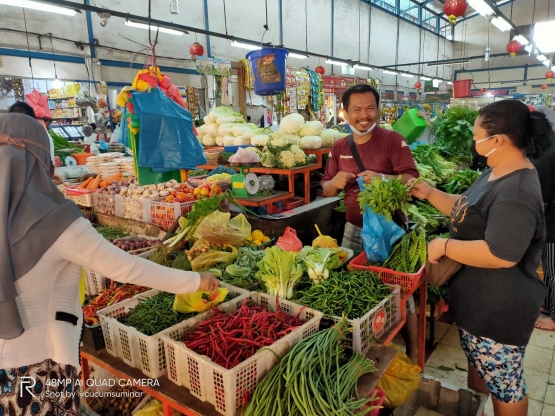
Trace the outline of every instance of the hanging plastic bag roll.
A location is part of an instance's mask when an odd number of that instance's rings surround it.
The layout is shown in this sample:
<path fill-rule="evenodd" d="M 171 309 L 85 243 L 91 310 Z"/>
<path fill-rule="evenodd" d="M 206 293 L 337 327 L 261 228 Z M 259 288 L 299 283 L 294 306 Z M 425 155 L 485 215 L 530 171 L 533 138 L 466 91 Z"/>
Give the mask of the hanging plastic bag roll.
<path fill-rule="evenodd" d="M 382 263 L 387 259 L 394 243 L 398 240 L 405 234 L 404 230 L 392 221 L 387 221 L 383 215 L 379 215 L 373 212 L 370 206 L 363 214 L 363 227 L 361 232 L 361 236 L 364 248 L 367 258 L 370 263 Z M 358 178 L 358 183 L 360 188 L 365 187 L 362 178 Z"/>

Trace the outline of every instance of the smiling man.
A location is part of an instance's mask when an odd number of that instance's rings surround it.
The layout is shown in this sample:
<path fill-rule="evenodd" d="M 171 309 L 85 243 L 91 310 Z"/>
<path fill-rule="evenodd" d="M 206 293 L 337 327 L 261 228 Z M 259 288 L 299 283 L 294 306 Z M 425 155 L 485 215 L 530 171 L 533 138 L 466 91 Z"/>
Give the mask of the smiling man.
<path fill-rule="evenodd" d="M 410 148 L 402 136 L 395 131 L 379 128 L 379 93 L 369 85 L 357 85 L 348 89 L 342 99 L 348 122 L 352 135 L 337 141 L 334 145 L 330 153 L 322 185 L 325 196 L 337 196 L 343 189 L 345 193 L 346 217 L 347 221 L 341 247 L 363 251 L 361 235 L 363 221 L 360 207 L 357 201 L 359 190 L 356 178 L 361 177 L 368 183 L 375 177 L 389 178 L 402 176 L 404 182 L 419 176 Z M 405 336 L 407 347 L 407 354 L 413 362 L 417 362 L 417 320 L 413 301 L 410 297 L 407 307 L 407 322 Z"/>

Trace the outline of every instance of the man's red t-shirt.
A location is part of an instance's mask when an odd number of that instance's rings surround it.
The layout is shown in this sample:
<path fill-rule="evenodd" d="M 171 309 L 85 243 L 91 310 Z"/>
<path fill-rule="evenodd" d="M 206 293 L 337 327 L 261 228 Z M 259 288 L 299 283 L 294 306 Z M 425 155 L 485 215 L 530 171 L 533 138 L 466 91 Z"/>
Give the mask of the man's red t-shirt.
<path fill-rule="evenodd" d="M 370 140 L 362 145 L 356 145 L 364 166 L 368 170 L 387 175 L 394 175 L 409 174 L 417 178 L 419 174 L 409 147 L 406 141 L 401 135 L 394 131 L 376 127 Z M 361 173 L 351 153 L 349 143 L 349 136 L 337 141 L 332 148 L 329 157 L 322 183 L 331 180 L 339 171 L 350 172 L 356 174 Z M 352 179 L 347 185 L 345 189 L 346 220 L 357 226 L 362 226 L 362 214 L 357 200 L 359 189 L 356 179 Z"/>

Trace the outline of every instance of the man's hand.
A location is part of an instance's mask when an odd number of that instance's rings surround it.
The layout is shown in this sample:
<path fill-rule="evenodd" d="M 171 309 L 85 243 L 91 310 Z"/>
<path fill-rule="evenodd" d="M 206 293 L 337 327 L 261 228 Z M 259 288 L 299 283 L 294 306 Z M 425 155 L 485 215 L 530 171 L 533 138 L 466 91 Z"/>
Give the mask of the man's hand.
<path fill-rule="evenodd" d="M 219 282 L 211 273 L 207 272 L 202 272 L 204 273 L 200 273 L 200 285 L 199 289 L 202 289 L 203 292 L 213 292 L 217 290 L 219 286 Z"/>
<path fill-rule="evenodd" d="M 333 185 L 339 190 L 343 190 L 349 182 L 351 180 L 357 177 L 356 176 L 356 175 L 352 173 L 348 172 L 343 172 L 341 171 L 337 173 L 333 179 Z"/>
<path fill-rule="evenodd" d="M 362 177 L 364 182 L 366 183 L 370 183 L 374 177 L 381 177 L 382 175 L 376 172 L 368 170 L 367 170 L 363 172 L 359 174 L 358 173 L 358 177 Z"/>
<path fill-rule="evenodd" d="M 421 110 L 418 111 L 418 116 L 423 119 L 425 120 L 429 120 L 429 117 L 427 113 Z"/>
<path fill-rule="evenodd" d="M 437 264 L 440 258 L 445 257 L 445 248 L 447 239 L 443 238 L 436 238 L 429 243 L 428 248 L 428 261 L 433 264 Z"/>

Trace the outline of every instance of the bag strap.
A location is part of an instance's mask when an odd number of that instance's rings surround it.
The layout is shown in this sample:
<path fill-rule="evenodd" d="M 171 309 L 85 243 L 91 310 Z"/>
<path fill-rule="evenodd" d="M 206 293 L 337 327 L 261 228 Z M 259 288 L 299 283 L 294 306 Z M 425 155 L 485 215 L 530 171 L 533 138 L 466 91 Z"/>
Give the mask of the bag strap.
<path fill-rule="evenodd" d="M 353 134 L 351 134 L 349 140 L 349 142 L 350 150 L 355 161 L 361 173 L 365 171 L 366 171 L 366 169 L 363 163 L 355 144 Z"/>

